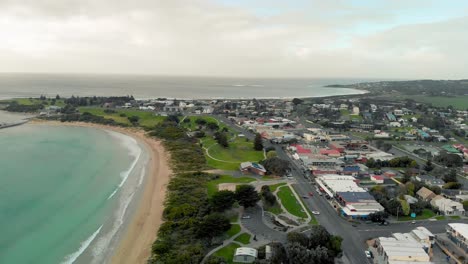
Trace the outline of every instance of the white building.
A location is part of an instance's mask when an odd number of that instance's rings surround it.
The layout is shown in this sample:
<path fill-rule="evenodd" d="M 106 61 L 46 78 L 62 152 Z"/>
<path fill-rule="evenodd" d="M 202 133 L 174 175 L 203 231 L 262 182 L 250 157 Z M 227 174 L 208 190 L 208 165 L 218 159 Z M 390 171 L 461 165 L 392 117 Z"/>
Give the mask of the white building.
<path fill-rule="evenodd" d="M 460 203 L 446 198 L 440 195 L 435 196 L 430 202 L 432 206 L 436 207 L 445 215 L 462 215 L 466 214 L 464 209 L 463 204 Z"/>
<path fill-rule="evenodd" d="M 377 254 L 374 259 L 374 263 L 383 264 L 402 264 L 400 263 L 409 264 L 413 263 L 418 264 L 427 264 L 431 263 L 429 254 L 423 249 L 422 245 L 415 240 L 408 236 L 402 234 L 395 237 L 380 237 L 376 240 Z"/>
<path fill-rule="evenodd" d="M 234 255 L 233 262 L 240 263 L 253 263 L 256 259 L 258 255 L 258 251 L 256 249 L 247 247 L 239 247 L 241 248 L 237 248 L 235 253 Z"/>
<path fill-rule="evenodd" d="M 447 225 L 446 231 L 450 239 L 467 254 L 468 254 L 468 224 L 460 223 L 451 223 Z"/>

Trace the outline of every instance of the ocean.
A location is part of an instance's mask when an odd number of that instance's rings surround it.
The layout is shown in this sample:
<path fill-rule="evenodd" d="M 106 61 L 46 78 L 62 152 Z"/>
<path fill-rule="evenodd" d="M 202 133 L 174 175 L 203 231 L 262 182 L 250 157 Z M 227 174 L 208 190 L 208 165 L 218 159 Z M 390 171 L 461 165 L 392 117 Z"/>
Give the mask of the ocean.
<path fill-rule="evenodd" d="M 30 263 L 42 264 L 65 263 L 104 263 L 114 249 L 125 224 L 125 220 L 131 213 L 132 203 L 137 203 L 144 180 L 144 168 L 149 158 L 142 146 L 132 138 L 118 133 L 93 128 L 41 125 L 24 125 L 0 130 L 0 263 L 13 263 L 17 264 Z"/>
<path fill-rule="evenodd" d="M 269 78 L 231 78 L 209 77 L 174 77 L 139 75 L 96 75 L 74 74 L 14 74 L 0 73 L 0 98 L 31 97 L 37 97 L 41 95 L 52 96 L 60 95 L 68 97 L 73 95 L 78 96 L 106 96 L 113 95 L 117 96 L 132 95 L 137 99 L 158 98 L 162 97 L 169 98 L 194 99 L 230 98 L 283 98 L 306 97 L 320 97 L 338 95 L 359 94 L 364 92 L 359 90 L 343 88 L 328 88 L 323 86 L 333 84 L 348 84 L 373 80 L 365 79 L 291 79 Z"/>

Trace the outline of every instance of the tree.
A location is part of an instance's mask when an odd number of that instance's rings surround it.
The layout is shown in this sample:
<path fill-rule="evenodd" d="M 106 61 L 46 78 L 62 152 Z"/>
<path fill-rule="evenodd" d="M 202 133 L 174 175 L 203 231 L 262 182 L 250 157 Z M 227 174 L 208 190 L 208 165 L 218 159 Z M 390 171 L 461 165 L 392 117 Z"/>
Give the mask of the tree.
<path fill-rule="evenodd" d="M 276 197 L 271 191 L 268 185 L 263 185 L 261 189 L 261 195 L 265 201 L 268 205 L 273 206 L 276 202 Z"/>
<path fill-rule="evenodd" d="M 206 127 L 211 130 L 214 131 L 219 129 L 219 128 L 218 124 L 217 124 L 213 122 L 210 122 L 206 124 Z"/>
<path fill-rule="evenodd" d="M 235 196 L 234 192 L 227 190 L 222 190 L 217 192 L 211 197 L 210 202 L 211 207 L 214 211 L 221 212 L 231 208 L 235 201 Z"/>
<path fill-rule="evenodd" d="M 277 152 L 273 150 L 272 151 L 268 151 L 266 156 L 268 157 L 266 158 L 270 158 L 277 157 Z"/>
<path fill-rule="evenodd" d="M 137 124 L 140 118 L 137 116 L 131 116 L 129 117 L 128 118 L 128 119 L 131 123 L 135 125 L 136 124 Z"/>
<path fill-rule="evenodd" d="M 292 101 L 293 104 L 297 106 L 298 105 L 304 102 L 302 101 L 304 100 L 302 100 L 298 98 L 294 98 Z"/>
<path fill-rule="evenodd" d="M 450 173 L 445 174 L 443 178 L 443 179 L 446 183 L 453 182 L 458 182 L 456 171 L 453 169 L 448 172 Z"/>
<path fill-rule="evenodd" d="M 419 167 L 418 163 L 414 160 L 412 160 L 409 164 L 408 166 L 411 168 L 419 168 Z"/>
<path fill-rule="evenodd" d="M 388 218 L 388 213 L 387 213 L 383 211 L 378 211 L 380 212 L 377 212 L 369 214 L 369 220 L 371 220 L 373 222 L 381 222 L 385 221 L 386 218 Z"/>
<path fill-rule="evenodd" d="M 220 235 L 230 229 L 231 226 L 230 221 L 227 217 L 219 213 L 213 213 L 204 217 L 198 226 L 198 236 L 203 237 L 214 237 Z"/>
<path fill-rule="evenodd" d="M 406 200 L 402 199 L 401 198 L 400 202 L 402 210 L 403 215 L 407 216 L 408 215 L 410 214 L 410 207 Z"/>
<path fill-rule="evenodd" d="M 402 207 L 400 202 L 399 201 L 395 199 L 391 199 L 386 203 L 386 207 L 385 207 L 389 214 L 395 215 L 400 214 L 401 216 L 402 211 Z"/>
<path fill-rule="evenodd" d="M 438 186 L 434 185 L 430 186 L 429 189 L 437 195 L 441 194 L 442 189 Z"/>
<path fill-rule="evenodd" d="M 270 174 L 282 176 L 286 174 L 289 169 L 290 166 L 289 161 L 281 159 L 278 157 L 271 157 L 273 158 L 268 158 L 265 160 L 261 162 L 267 171 L 268 174 Z"/>
<path fill-rule="evenodd" d="M 460 189 L 462 186 L 462 184 L 458 182 L 449 182 L 444 185 L 443 186 L 444 189 Z"/>
<path fill-rule="evenodd" d="M 168 117 L 167 115 L 166 121 L 171 122 L 177 123 L 178 124 L 180 120 L 179 120 L 178 116 L 174 115 L 169 115 Z"/>
<path fill-rule="evenodd" d="M 309 238 L 303 233 L 295 232 L 291 232 L 287 234 L 287 239 L 288 243 L 294 244 L 292 243 L 297 243 L 302 246 L 307 247 L 309 246 Z"/>
<path fill-rule="evenodd" d="M 424 170 L 426 170 L 428 172 L 432 171 L 434 168 L 434 167 L 431 160 L 427 160 L 426 165 L 425 163 Z"/>
<path fill-rule="evenodd" d="M 228 263 L 225 258 L 217 256 L 211 255 L 205 263 L 208 264 L 226 264 Z"/>
<path fill-rule="evenodd" d="M 60 100 L 60 96 L 57 94 L 55 98 L 57 99 L 55 100 Z"/>
<path fill-rule="evenodd" d="M 246 208 L 255 206 L 256 204 L 260 199 L 259 194 L 252 185 L 243 184 L 245 185 L 238 185 L 236 188 L 235 196 L 238 203 Z"/>
<path fill-rule="evenodd" d="M 391 150 L 393 146 L 391 145 L 393 144 L 388 143 L 384 143 L 382 147 L 384 151 L 388 151 Z"/>
<path fill-rule="evenodd" d="M 309 239 L 309 243 L 308 248 L 315 248 L 321 245 L 327 245 L 331 237 L 331 236 L 328 232 L 323 226 L 319 225 L 314 225 L 316 226 L 312 226 L 310 233 Z"/>
<path fill-rule="evenodd" d="M 263 144 L 261 135 L 258 132 L 255 136 L 254 143 L 254 150 L 259 151 L 263 150 Z"/>
<path fill-rule="evenodd" d="M 227 148 L 229 145 L 226 133 L 220 132 L 216 132 L 214 136 L 215 139 L 222 147 Z"/>
<path fill-rule="evenodd" d="M 463 206 L 466 212 L 467 209 L 468 211 L 468 200 L 466 200 L 462 202 Z"/>

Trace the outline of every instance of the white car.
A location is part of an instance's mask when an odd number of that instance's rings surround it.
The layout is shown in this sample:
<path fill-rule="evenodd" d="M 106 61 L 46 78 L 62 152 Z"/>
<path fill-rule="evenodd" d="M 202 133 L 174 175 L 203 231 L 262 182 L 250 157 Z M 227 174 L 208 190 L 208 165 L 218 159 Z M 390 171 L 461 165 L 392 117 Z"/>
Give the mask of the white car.
<path fill-rule="evenodd" d="M 248 215 L 244 215 L 246 216 L 242 216 L 242 219 L 249 219 L 252 217 Z"/>
<path fill-rule="evenodd" d="M 312 211 L 312 214 L 316 215 L 320 215 L 320 212 L 318 211 Z"/>
<path fill-rule="evenodd" d="M 369 251 L 365 251 L 365 254 L 367 258 L 372 258 L 371 252 Z"/>

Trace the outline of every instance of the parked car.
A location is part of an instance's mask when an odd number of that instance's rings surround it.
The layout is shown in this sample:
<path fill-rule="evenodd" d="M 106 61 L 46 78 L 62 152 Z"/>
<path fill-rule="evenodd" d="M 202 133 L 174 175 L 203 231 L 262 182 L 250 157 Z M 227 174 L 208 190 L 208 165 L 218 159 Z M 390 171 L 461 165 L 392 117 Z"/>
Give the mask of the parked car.
<path fill-rule="evenodd" d="M 243 218 L 241 219 L 251 219 L 251 216 L 247 215 L 245 215 L 241 217 Z"/>
<path fill-rule="evenodd" d="M 316 215 L 320 215 L 320 212 L 318 211 L 312 211 L 312 214 Z"/>
<path fill-rule="evenodd" d="M 306 196 L 302 196 L 303 199 L 308 199 L 310 197 Z"/>
<path fill-rule="evenodd" d="M 313 193 L 312 192 L 307 193 L 310 194 L 308 195 L 312 197 L 313 195 Z"/>
<path fill-rule="evenodd" d="M 365 254 L 367 258 L 372 258 L 372 253 L 369 251 L 365 251 Z"/>
<path fill-rule="evenodd" d="M 413 220 L 411 223 L 412 224 L 416 224 L 416 221 Z"/>

